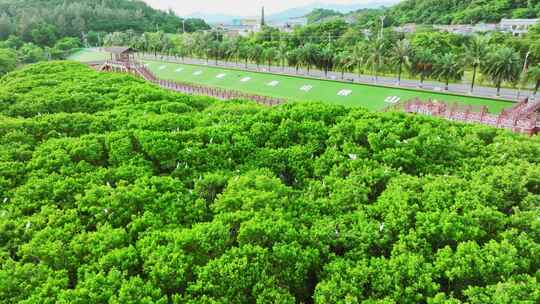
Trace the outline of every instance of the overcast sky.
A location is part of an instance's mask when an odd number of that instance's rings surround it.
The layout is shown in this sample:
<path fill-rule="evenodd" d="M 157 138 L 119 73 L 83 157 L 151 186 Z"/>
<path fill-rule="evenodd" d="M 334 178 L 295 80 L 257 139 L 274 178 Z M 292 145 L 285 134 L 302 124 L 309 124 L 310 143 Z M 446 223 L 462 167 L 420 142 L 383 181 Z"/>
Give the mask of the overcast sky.
<path fill-rule="evenodd" d="M 374 0 L 322 0 L 318 1 L 310 0 L 143 0 L 154 7 L 161 9 L 172 9 L 180 15 L 187 15 L 198 12 L 246 16 L 259 14 L 262 6 L 265 6 L 265 10 L 269 13 L 279 12 L 286 9 L 305 5 L 317 2 L 321 3 L 344 4 L 353 4 L 374 2 Z"/>

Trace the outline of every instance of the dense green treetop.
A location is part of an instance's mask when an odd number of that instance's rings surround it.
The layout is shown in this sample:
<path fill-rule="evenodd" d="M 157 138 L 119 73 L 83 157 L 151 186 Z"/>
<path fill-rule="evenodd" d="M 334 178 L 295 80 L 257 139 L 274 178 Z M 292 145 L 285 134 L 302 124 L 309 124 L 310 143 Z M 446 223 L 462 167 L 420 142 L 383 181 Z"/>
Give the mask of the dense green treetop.
<path fill-rule="evenodd" d="M 343 16 L 343 14 L 337 11 L 329 9 L 316 9 L 307 14 L 306 17 L 309 24 L 319 22 L 331 17 L 342 16 Z"/>
<path fill-rule="evenodd" d="M 539 303 L 540 295 L 540 140 L 501 130 L 400 113 L 377 113 L 317 103 L 290 103 L 271 108 L 244 101 L 218 101 L 210 98 L 188 96 L 166 91 L 128 75 L 98 72 L 72 62 L 51 62 L 27 66 L 0 78 L 0 297 L 3 303 L 420 303 Z"/>
<path fill-rule="evenodd" d="M 387 15 L 387 24 L 398 25 L 409 23 L 426 24 L 455 24 L 494 23 L 498 22 L 503 18 L 536 18 L 540 16 L 540 1 L 536 0 L 429 0 L 405 0 L 393 6 L 387 8 L 375 9 L 363 9 L 349 14 L 356 16 L 360 23 L 367 25 L 377 21 L 377 18 L 382 15 Z"/>
<path fill-rule="evenodd" d="M 172 11 L 166 12 L 154 9 L 142 1 L 114 0 L 75 0 L 71 1 L 57 0 L 0 0 L 0 41 L 6 38 L 11 34 L 16 34 L 24 40 L 34 42 L 38 44 L 51 46 L 55 42 L 56 38 L 69 36 L 82 38 L 82 33 L 95 32 L 108 32 L 132 30 L 139 32 L 152 31 L 158 29 L 171 33 L 175 33 L 182 29 L 182 19 L 176 16 Z M 199 20 L 186 20 L 186 31 L 192 31 L 209 27 Z"/>
<path fill-rule="evenodd" d="M 494 0 L 488 1 L 466 0 L 406 0 L 394 6 L 390 10 L 390 15 L 394 22 L 401 24 L 410 22 L 426 24 L 467 24 L 485 22 L 498 22 L 503 18 L 535 18 L 540 15 L 540 1 L 536 0 Z"/>

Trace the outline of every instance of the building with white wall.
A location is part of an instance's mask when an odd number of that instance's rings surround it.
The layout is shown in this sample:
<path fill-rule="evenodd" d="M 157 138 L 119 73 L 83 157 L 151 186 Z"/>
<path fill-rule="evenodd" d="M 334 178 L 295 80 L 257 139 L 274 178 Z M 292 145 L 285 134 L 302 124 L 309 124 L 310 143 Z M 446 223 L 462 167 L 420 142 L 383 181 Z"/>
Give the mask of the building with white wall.
<path fill-rule="evenodd" d="M 515 36 L 522 36 L 528 32 L 529 28 L 539 23 L 540 19 L 502 19 L 499 25 L 499 31 L 510 33 Z"/>

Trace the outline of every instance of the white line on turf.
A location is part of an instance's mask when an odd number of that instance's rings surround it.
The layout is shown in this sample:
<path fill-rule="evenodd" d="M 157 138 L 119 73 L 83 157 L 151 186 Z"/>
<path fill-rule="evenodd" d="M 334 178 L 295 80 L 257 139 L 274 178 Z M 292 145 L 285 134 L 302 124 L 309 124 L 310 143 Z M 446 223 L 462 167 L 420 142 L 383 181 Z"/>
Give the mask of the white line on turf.
<path fill-rule="evenodd" d="M 352 92 L 352 90 L 348 90 L 344 89 L 340 91 L 336 94 L 339 96 L 349 96 Z"/>
<path fill-rule="evenodd" d="M 400 98 L 401 97 L 395 96 L 388 96 L 384 101 L 387 103 L 395 103 L 399 102 Z"/>
<path fill-rule="evenodd" d="M 276 87 L 279 83 L 279 81 L 272 81 L 266 84 L 269 86 L 274 87 Z"/>
<path fill-rule="evenodd" d="M 223 73 L 220 74 L 219 73 L 216 77 L 216 78 L 221 79 L 225 77 L 227 75 Z"/>
<path fill-rule="evenodd" d="M 247 82 L 251 80 L 251 77 L 245 77 L 240 80 L 242 82 Z"/>
<path fill-rule="evenodd" d="M 177 67 L 176 72 L 180 72 L 183 71 L 183 68 L 178 68 Z"/>
<path fill-rule="evenodd" d="M 308 92 L 314 87 L 310 85 L 305 85 L 301 87 L 300 90 L 306 92 Z"/>
<path fill-rule="evenodd" d="M 204 72 L 200 71 L 197 71 L 192 74 L 196 76 L 203 74 L 202 73 Z"/>

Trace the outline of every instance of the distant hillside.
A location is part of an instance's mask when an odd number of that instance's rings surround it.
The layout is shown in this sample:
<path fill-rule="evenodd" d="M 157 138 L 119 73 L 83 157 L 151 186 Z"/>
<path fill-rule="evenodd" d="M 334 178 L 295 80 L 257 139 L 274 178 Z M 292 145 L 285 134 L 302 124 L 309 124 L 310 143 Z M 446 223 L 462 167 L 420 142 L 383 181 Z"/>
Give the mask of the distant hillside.
<path fill-rule="evenodd" d="M 389 9 L 388 15 L 395 24 L 413 23 L 435 24 L 464 24 L 484 22 L 497 22 L 504 18 L 534 18 L 540 15 L 540 0 L 495 0 L 489 1 L 467 0 L 406 0 Z"/>
<path fill-rule="evenodd" d="M 335 15 L 349 13 L 357 10 L 369 8 L 379 8 L 383 6 L 389 6 L 400 1 L 398 0 L 371 0 L 371 1 L 353 4 L 332 4 L 317 2 L 302 6 L 292 8 L 279 12 L 267 15 L 266 17 L 267 21 L 276 22 L 284 22 L 291 18 L 307 16 L 318 10 L 330 10 L 335 12 Z M 189 16 L 191 17 L 204 19 L 207 23 L 230 23 L 233 19 L 250 18 L 259 18 L 260 16 L 237 16 L 221 14 L 210 14 L 198 12 Z"/>
<path fill-rule="evenodd" d="M 334 4 L 320 3 L 318 2 L 304 6 L 292 8 L 279 13 L 273 14 L 268 17 L 269 20 L 274 21 L 284 21 L 290 18 L 305 16 L 311 13 L 321 9 L 328 11 L 329 10 L 339 13 L 344 14 L 361 9 L 370 8 L 377 8 L 393 4 L 400 0 L 372 0 L 372 1 L 360 3 L 343 5 L 345 4 Z"/>
<path fill-rule="evenodd" d="M 324 20 L 328 18 L 336 17 L 340 17 L 344 15 L 343 14 L 337 11 L 329 9 L 317 9 L 315 10 L 314 10 L 306 16 L 309 24 L 316 23 Z"/>
<path fill-rule="evenodd" d="M 68 1 L 60 0 L 0 0 L 0 40 L 11 34 L 15 34 L 27 41 L 32 41 L 33 31 L 45 31 L 56 36 L 80 36 L 82 32 L 93 31 L 101 31 L 106 32 L 132 30 L 139 31 L 154 31 L 158 29 L 168 32 L 176 32 L 182 27 L 182 20 L 172 12 L 166 12 L 154 9 L 141 1 L 135 0 L 72 0 Z M 203 21 L 190 21 L 186 23 L 186 30 L 192 30 L 206 26 Z"/>

